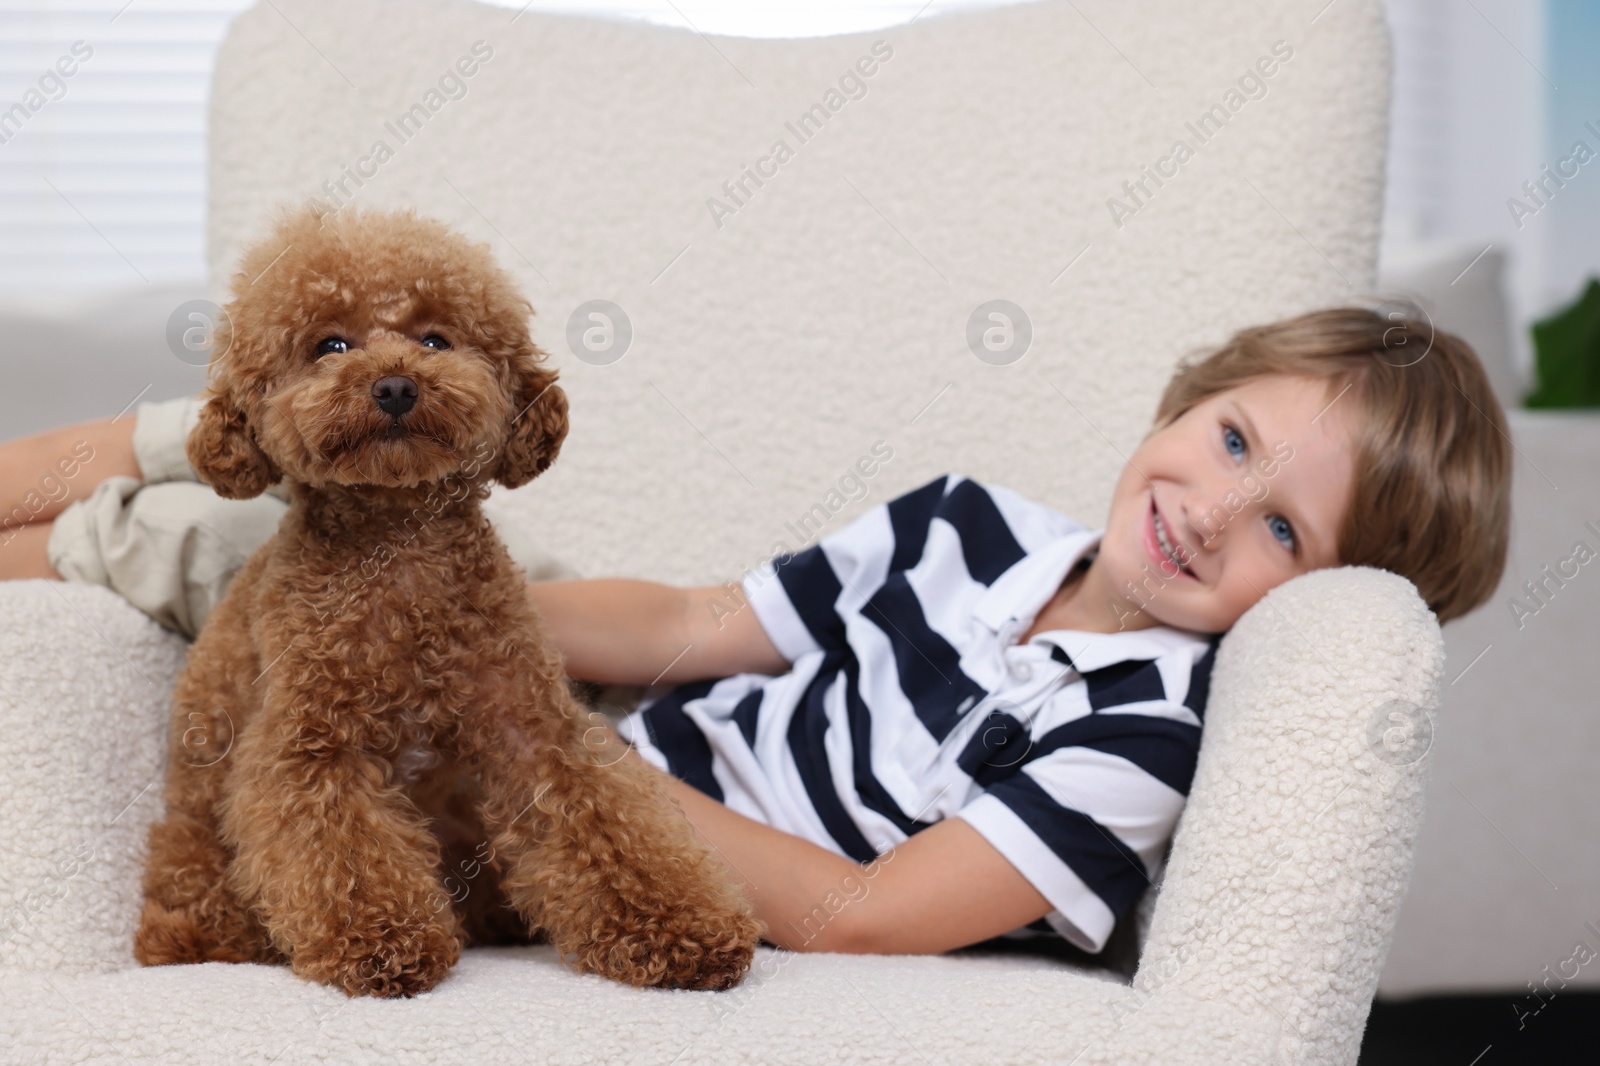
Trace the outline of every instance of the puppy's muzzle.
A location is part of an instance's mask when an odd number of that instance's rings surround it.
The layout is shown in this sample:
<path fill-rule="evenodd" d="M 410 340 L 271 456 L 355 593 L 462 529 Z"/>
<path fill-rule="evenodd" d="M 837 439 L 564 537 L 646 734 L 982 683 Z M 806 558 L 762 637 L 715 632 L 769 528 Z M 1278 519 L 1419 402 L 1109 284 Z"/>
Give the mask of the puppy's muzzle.
<path fill-rule="evenodd" d="M 411 378 L 402 376 L 389 376 L 379 380 L 372 385 L 371 393 L 376 404 L 383 412 L 397 419 L 415 406 L 418 394 L 417 384 Z"/>

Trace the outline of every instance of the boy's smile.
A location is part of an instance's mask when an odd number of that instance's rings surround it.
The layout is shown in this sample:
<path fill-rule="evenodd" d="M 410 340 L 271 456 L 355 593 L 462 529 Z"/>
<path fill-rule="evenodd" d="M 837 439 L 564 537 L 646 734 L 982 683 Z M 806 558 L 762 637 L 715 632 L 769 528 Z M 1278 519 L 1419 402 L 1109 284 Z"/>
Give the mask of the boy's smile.
<path fill-rule="evenodd" d="M 1353 421 L 1361 416 L 1357 399 L 1339 396 L 1330 379 L 1271 374 L 1205 398 L 1166 427 L 1147 436 L 1125 466 L 1115 488 L 1105 533 L 1090 565 L 1069 579 L 1040 612 L 1028 634 L 1053 629 L 1112 632 L 1161 624 L 1202 633 L 1223 633 L 1271 588 L 1303 572 L 1339 564 L 1336 539 L 1353 487 Z"/>

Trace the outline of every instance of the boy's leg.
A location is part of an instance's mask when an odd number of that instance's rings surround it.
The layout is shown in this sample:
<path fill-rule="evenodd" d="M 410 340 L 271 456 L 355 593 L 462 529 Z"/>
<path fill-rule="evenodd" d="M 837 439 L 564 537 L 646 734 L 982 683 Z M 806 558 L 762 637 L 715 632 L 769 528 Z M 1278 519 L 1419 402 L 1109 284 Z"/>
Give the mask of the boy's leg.
<path fill-rule="evenodd" d="M 99 483 L 116 476 L 140 477 L 133 441 L 135 418 L 130 415 L 76 424 L 0 444 L 0 580 L 58 576 L 46 553 L 53 520 L 73 501 L 87 497 Z"/>
<path fill-rule="evenodd" d="M 192 638 L 239 568 L 274 531 L 286 507 L 277 488 L 253 500 L 227 500 L 196 479 L 184 447 L 199 414 L 199 399 L 190 397 L 140 405 L 133 416 L 116 422 L 119 433 L 105 458 L 131 459 L 133 473 L 109 476 L 96 469 L 102 455 L 88 460 L 73 495 L 51 524 L 46 547 L 48 565 L 65 580 L 107 586 L 166 627 Z"/>
<path fill-rule="evenodd" d="M 288 505 L 269 493 L 249 500 L 223 499 L 202 483 L 182 481 L 142 484 L 130 478 L 115 478 L 101 484 L 88 499 L 71 506 L 56 520 L 48 548 L 50 563 L 65 580 L 108 587 L 168 629 L 193 639 L 243 564 L 276 530 Z"/>
<path fill-rule="evenodd" d="M 0 580 L 39 578 L 59 580 L 59 576 L 48 561 L 47 546 L 54 523 L 47 521 L 26 525 L 14 531 L 6 538 L 0 538 Z"/>
<path fill-rule="evenodd" d="M 142 476 L 134 451 L 133 435 L 136 419 L 132 414 L 70 425 L 0 444 L 0 523 L 7 533 L 19 526 L 52 520 L 71 500 L 84 497 L 96 484 L 113 476 Z"/>

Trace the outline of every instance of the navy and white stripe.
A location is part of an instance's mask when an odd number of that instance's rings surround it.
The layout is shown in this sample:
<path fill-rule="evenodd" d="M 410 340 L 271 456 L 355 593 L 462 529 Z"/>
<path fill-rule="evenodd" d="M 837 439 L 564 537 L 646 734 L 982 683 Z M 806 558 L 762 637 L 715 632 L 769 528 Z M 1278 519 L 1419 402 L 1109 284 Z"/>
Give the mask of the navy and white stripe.
<path fill-rule="evenodd" d="M 864 863 L 946 816 L 966 819 L 1051 901 L 1053 912 L 1010 936 L 1057 935 L 1096 953 L 1154 875 L 1187 796 L 1195 767 L 1212 662 L 1219 638 L 1163 627 L 1113 633 L 1053 630 L 1015 644 L 1078 561 L 1098 548 L 1100 533 L 1007 489 L 949 474 L 873 509 L 816 544 L 743 575 L 743 592 L 775 646 L 793 666 L 781 677 L 748 674 L 653 691 L 619 729 L 648 760 L 740 812 Z"/>

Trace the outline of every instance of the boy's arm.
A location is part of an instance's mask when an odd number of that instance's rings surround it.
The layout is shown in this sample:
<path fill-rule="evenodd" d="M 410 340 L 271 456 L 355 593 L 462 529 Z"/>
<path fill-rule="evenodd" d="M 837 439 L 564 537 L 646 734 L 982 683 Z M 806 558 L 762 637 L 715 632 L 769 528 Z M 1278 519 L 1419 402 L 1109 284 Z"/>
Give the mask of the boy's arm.
<path fill-rule="evenodd" d="M 660 774 L 668 794 L 676 801 L 699 837 L 711 846 L 724 864 L 730 880 L 747 887 L 757 919 L 767 927 L 763 937 L 770 943 L 799 952 L 854 952 L 853 933 L 842 911 L 835 916 L 828 907 L 832 895 L 834 907 L 853 890 L 858 892 L 862 867 L 853 861 L 786 832 L 744 816 L 675 777 L 644 763 L 652 772 Z M 629 749 L 625 757 L 644 762 L 635 750 Z"/>
<path fill-rule="evenodd" d="M 1038 920 L 1055 909 L 1048 899 L 966 820 L 949 816 L 876 859 L 877 872 L 860 904 L 853 930 L 853 951 L 880 954 L 938 954 L 999 936 Z"/>
<path fill-rule="evenodd" d="M 671 775 L 663 774 L 668 793 L 679 803 L 689 821 L 728 866 L 730 877 L 750 887 L 757 918 L 767 924 L 766 940 L 794 951 L 888 954 L 938 954 L 1010 932 L 1050 913 L 1053 905 L 971 825 L 961 818 L 948 817 L 866 864 L 860 864 L 783 831 L 743 816 Z M 626 758 L 641 759 L 632 749 Z"/>
<path fill-rule="evenodd" d="M 791 665 L 776 649 L 743 597 L 725 586 L 686 589 L 629 578 L 529 583 L 527 595 L 546 623 L 547 632 L 563 656 L 567 673 L 574 678 L 601 683 L 632 684 L 671 684 L 748 672 L 774 675 L 786 672 Z"/>

